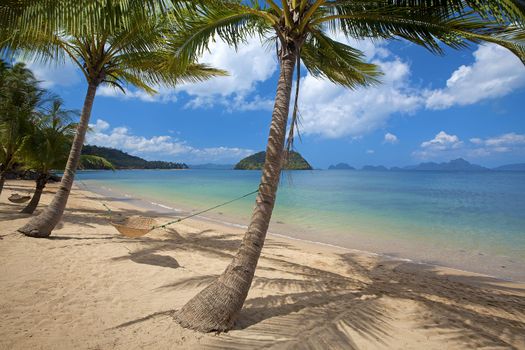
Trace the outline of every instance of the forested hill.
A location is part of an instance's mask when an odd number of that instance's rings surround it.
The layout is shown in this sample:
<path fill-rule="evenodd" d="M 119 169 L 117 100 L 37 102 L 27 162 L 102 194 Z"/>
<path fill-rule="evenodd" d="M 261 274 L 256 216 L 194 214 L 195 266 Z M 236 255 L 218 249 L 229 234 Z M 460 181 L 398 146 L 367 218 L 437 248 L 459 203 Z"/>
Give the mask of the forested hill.
<path fill-rule="evenodd" d="M 234 169 L 239 170 L 255 170 L 262 169 L 265 159 L 265 152 L 263 151 L 252 155 L 245 158 L 235 165 Z M 292 151 L 289 156 L 287 164 L 284 167 L 284 169 L 289 170 L 312 170 L 312 167 L 310 165 L 299 153 Z"/>
<path fill-rule="evenodd" d="M 183 163 L 168 162 L 162 161 L 148 161 L 136 156 L 130 155 L 120 150 L 104 147 L 88 145 L 85 145 L 82 150 L 82 154 L 87 155 L 93 155 L 102 157 L 109 161 L 117 169 L 188 169 L 187 165 Z M 86 168 L 89 169 L 96 169 L 94 168 Z"/>

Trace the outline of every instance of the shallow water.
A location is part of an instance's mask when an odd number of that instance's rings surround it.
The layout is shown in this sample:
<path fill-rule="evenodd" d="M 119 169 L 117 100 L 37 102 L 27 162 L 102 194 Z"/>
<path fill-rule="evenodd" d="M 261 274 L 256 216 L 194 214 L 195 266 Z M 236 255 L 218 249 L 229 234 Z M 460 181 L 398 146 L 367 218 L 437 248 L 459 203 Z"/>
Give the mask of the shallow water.
<path fill-rule="evenodd" d="M 298 238 L 380 253 L 427 263 L 433 263 L 518 280 L 525 280 L 525 173 L 378 172 L 349 171 L 296 171 L 283 174 L 270 231 Z M 171 171 L 167 170 L 132 170 L 128 171 L 99 171 L 79 172 L 79 178 L 91 189 L 106 191 L 111 190 L 119 195 L 143 199 L 174 210 L 197 211 L 245 194 L 257 188 L 260 175 L 259 171 L 200 170 Z M 240 224 L 248 224 L 254 201 L 254 195 L 221 208 L 207 215 L 213 219 Z"/>

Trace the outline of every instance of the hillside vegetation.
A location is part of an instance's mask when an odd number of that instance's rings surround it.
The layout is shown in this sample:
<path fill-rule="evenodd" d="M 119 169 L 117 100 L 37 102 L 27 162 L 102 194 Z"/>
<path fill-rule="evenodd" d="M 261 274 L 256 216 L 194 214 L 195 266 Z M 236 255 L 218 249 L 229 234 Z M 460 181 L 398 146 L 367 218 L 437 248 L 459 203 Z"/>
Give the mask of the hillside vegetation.
<path fill-rule="evenodd" d="M 187 165 L 183 163 L 160 161 L 148 161 L 139 157 L 128 154 L 120 150 L 98 146 L 85 145 L 82 150 L 82 154 L 86 155 L 102 157 L 108 161 L 117 169 L 188 169 Z M 83 164 L 85 169 L 107 169 L 104 167 L 99 167 L 100 163 L 93 162 L 91 163 Z"/>
<path fill-rule="evenodd" d="M 262 169 L 265 159 L 265 152 L 263 151 L 252 155 L 245 158 L 235 165 L 234 169 L 239 170 L 258 170 Z M 310 165 L 299 153 L 292 151 L 289 156 L 288 160 L 283 169 L 288 170 L 312 170 L 312 167 Z"/>

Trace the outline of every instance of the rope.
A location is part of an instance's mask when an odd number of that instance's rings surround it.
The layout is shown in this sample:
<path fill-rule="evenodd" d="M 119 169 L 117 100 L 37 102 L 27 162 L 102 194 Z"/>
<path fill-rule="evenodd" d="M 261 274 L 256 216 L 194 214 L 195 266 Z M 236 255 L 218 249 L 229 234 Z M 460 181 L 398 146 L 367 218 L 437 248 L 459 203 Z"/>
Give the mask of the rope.
<path fill-rule="evenodd" d="M 260 191 L 257 189 L 241 196 L 214 206 L 206 209 L 175 220 L 165 223 L 161 225 L 151 226 L 151 230 L 159 228 L 166 228 L 166 227 L 185 220 L 202 214 L 218 208 L 229 204 L 247 197 Z M 109 212 L 110 218 L 113 213 L 111 209 L 103 202 L 99 201 L 106 209 Z M 86 184 L 80 180 L 79 181 L 88 191 L 88 188 Z"/>
<path fill-rule="evenodd" d="M 176 220 L 171 221 L 161 225 L 155 226 L 152 227 L 152 229 L 160 228 L 164 228 L 168 226 L 182 221 L 190 218 L 218 208 L 239 200 L 249 196 L 258 192 L 260 190 L 256 190 L 251 192 L 244 195 L 231 200 L 220 204 L 201 211 Z"/>

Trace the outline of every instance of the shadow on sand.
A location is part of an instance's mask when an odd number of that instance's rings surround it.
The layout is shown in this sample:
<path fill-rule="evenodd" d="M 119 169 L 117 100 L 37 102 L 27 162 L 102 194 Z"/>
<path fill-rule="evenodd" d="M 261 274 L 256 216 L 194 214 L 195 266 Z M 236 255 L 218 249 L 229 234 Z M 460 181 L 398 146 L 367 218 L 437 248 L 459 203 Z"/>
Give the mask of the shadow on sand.
<path fill-rule="evenodd" d="M 347 272 L 338 273 L 288 260 L 283 255 L 263 253 L 252 288 L 262 292 L 260 297 L 249 297 L 233 330 L 218 337 L 208 338 L 202 345 L 209 348 L 243 349 L 265 347 L 319 349 L 357 349 L 356 336 L 367 339 L 388 348 L 389 339 L 395 335 L 394 321 L 414 312 L 414 328 L 423 332 L 427 329 L 439 329 L 450 340 L 467 348 L 490 347 L 515 348 L 525 333 L 525 298 L 522 290 L 494 284 L 495 280 L 487 277 L 473 276 L 456 277 L 439 274 L 430 266 L 391 261 L 377 261 L 365 264 L 355 255 L 348 253 L 338 255 L 338 262 Z M 53 240 L 78 241 L 78 245 L 106 244 L 108 240 L 118 243 L 140 243 L 140 248 L 122 256 L 113 258 L 114 261 L 130 260 L 135 263 L 177 269 L 181 267 L 174 256 L 183 251 L 215 257 L 227 264 L 240 244 L 239 236 L 232 234 L 217 234 L 208 230 L 182 237 L 174 228 L 162 232 L 132 240 L 118 235 L 82 236 L 75 235 L 51 236 Z M 76 209 L 65 212 L 63 224 L 82 222 L 83 226 L 92 228 L 108 223 L 105 210 L 92 210 Z M 179 290 L 205 288 L 217 275 L 202 275 L 167 283 L 158 289 L 172 291 L 175 296 Z M 120 329 L 141 324 L 157 317 L 170 317 L 176 310 L 165 310 L 125 322 L 115 327 Z M 123 210 L 118 213 L 127 216 L 135 215 L 154 216 L 162 220 L 157 212 Z M 277 252 L 280 248 L 295 249 L 283 243 L 268 239 L 266 246 Z M 396 309 L 391 300 L 414 306 L 414 310 Z M 264 277 L 264 272 L 274 272 L 279 278 Z M 497 308 L 498 312 L 491 313 L 485 311 Z"/>

